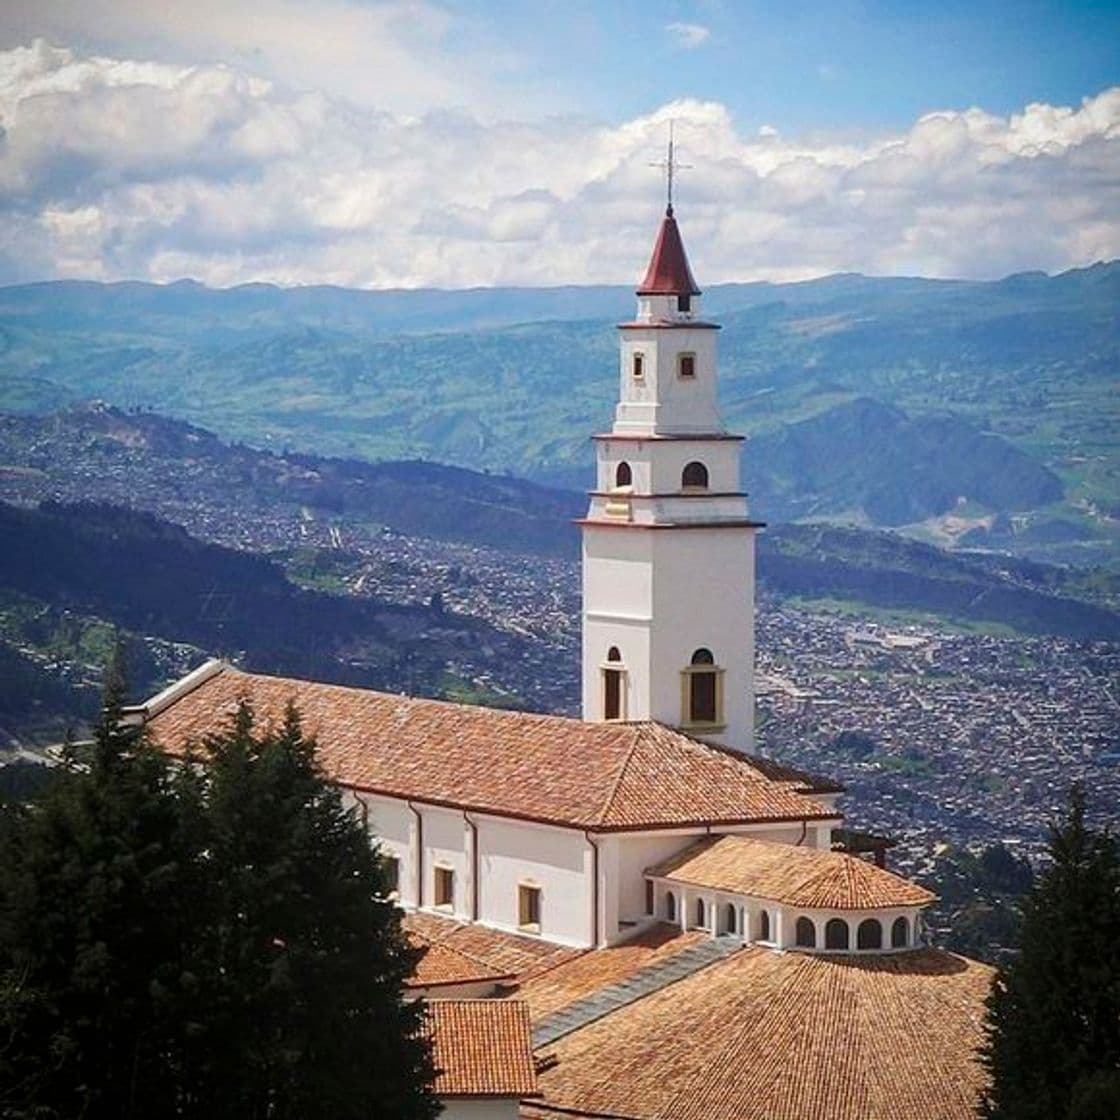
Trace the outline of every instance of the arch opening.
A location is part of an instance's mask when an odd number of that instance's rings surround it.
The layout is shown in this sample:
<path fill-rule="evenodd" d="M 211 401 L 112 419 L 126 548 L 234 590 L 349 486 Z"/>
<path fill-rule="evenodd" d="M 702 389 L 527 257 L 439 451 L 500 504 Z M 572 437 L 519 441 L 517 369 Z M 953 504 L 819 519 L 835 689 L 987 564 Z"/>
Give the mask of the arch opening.
<path fill-rule="evenodd" d="M 798 947 L 811 948 L 816 948 L 816 930 L 813 921 L 806 917 L 801 917 L 796 921 L 795 932 L 795 942 Z"/>
<path fill-rule="evenodd" d="M 670 921 L 676 921 L 677 917 L 677 907 L 675 894 L 670 890 L 665 896 L 665 910 L 666 918 Z"/>
<path fill-rule="evenodd" d="M 827 923 L 825 929 L 825 948 L 833 950 L 849 950 L 850 941 L 849 926 L 845 920 L 833 918 Z"/>
<path fill-rule="evenodd" d="M 687 709 L 684 722 L 694 724 L 715 724 L 719 722 L 719 677 L 712 652 L 704 647 L 693 652 L 687 674 Z"/>
<path fill-rule="evenodd" d="M 692 490 L 707 490 L 709 485 L 709 474 L 705 465 L 697 460 L 689 463 L 683 468 L 681 479 L 682 488 Z"/>
<path fill-rule="evenodd" d="M 857 931 L 857 948 L 862 950 L 869 949 L 882 949 L 882 923 L 877 919 L 869 918 L 861 922 Z"/>
<path fill-rule="evenodd" d="M 623 461 L 617 464 L 615 472 L 615 488 L 620 489 L 632 486 L 633 482 L 632 474 L 632 470 L 628 462 Z"/>
<path fill-rule="evenodd" d="M 727 903 L 725 907 L 725 915 L 723 927 L 723 932 L 733 934 L 737 932 L 737 907 L 732 903 Z"/>
<path fill-rule="evenodd" d="M 900 916 L 893 921 L 891 932 L 891 944 L 892 948 L 905 948 L 908 944 L 908 923 L 905 917 Z"/>

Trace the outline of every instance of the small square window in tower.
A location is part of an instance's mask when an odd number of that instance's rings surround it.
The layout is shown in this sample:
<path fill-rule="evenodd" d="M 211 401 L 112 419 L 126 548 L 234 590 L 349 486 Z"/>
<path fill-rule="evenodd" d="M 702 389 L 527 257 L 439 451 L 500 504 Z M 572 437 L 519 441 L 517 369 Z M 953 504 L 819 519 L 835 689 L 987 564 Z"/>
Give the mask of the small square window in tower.
<path fill-rule="evenodd" d="M 681 379 L 689 380 L 694 379 L 696 375 L 695 362 L 696 362 L 695 355 L 691 353 L 683 353 L 679 355 L 678 364 L 678 372 Z"/>
<path fill-rule="evenodd" d="M 641 352 L 635 352 L 633 355 L 632 368 L 632 375 L 635 380 L 644 380 L 644 354 Z"/>
<path fill-rule="evenodd" d="M 435 877 L 434 906 L 452 909 L 454 906 L 454 884 L 455 874 L 453 868 L 441 867 L 435 867 Z"/>
<path fill-rule="evenodd" d="M 518 890 L 519 912 L 518 923 L 520 928 L 536 932 L 540 932 L 541 914 L 541 891 L 539 887 L 527 884 L 520 884 Z"/>

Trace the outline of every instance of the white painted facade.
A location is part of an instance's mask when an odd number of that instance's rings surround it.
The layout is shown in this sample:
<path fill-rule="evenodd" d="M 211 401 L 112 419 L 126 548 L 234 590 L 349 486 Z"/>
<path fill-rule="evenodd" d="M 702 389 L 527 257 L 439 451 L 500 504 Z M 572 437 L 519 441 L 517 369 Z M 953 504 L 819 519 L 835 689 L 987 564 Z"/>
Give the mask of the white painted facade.
<path fill-rule="evenodd" d="M 597 438 L 597 483 L 583 527 L 583 719 L 655 720 L 711 741 L 747 751 L 753 750 L 755 532 L 740 481 L 740 439 L 726 434 L 718 408 L 716 326 L 701 319 L 699 296 L 691 296 L 684 311 L 675 295 L 640 295 L 637 319 L 621 326 L 619 399 L 611 432 Z M 698 704 L 690 684 L 698 650 L 710 652 L 717 699 L 713 712 Z"/>
<path fill-rule="evenodd" d="M 612 944 L 662 915 L 648 910 L 644 872 L 709 834 L 705 827 L 595 834 L 536 822 L 465 811 L 347 790 L 346 803 L 358 807 L 383 854 L 397 860 L 398 902 L 405 910 L 421 910 L 575 947 Z M 800 824 L 741 825 L 722 829 L 774 842 L 829 848 L 831 822 L 810 822 L 804 829 Z M 540 925 L 528 927 L 519 924 L 519 889 L 524 886 L 540 890 Z M 437 903 L 436 876 L 440 869 L 452 872 L 452 903 L 444 905 Z"/>

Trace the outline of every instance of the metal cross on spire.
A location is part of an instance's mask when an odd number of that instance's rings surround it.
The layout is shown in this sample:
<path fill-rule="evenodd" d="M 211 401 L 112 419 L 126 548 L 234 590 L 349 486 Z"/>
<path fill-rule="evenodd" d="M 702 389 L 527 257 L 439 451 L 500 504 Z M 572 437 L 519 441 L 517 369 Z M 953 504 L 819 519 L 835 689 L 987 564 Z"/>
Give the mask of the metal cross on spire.
<path fill-rule="evenodd" d="M 674 172 L 681 169 L 692 169 L 692 165 L 676 162 L 674 151 L 674 122 L 670 119 L 669 126 L 669 135 L 667 153 L 667 157 L 662 160 L 652 162 L 648 165 L 665 171 L 667 188 L 667 215 L 672 216 L 673 212 L 673 198 Z"/>

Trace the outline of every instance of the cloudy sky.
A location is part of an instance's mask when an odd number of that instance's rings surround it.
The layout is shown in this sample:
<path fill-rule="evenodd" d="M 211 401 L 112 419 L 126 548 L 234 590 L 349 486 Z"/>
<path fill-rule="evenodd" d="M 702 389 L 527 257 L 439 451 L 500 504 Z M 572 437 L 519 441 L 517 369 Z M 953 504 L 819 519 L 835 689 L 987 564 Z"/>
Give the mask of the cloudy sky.
<path fill-rule="evenodd" d="M 804 278 L 836 271 L 986 278 L 1026 269 L 1063 270 L 1120 254 L 1120 6 L 1020 0 L 838 0 L 828 3 L 715 0 L 492 0 L 252 0 L 0 0 L 0 283 L 60 277 L 171 280 L 190 276 L 218 286 L 258 280 L 376 287 L 631 282 L 640 273 L 664 199 L 655 162 L 674 120 L 680 158 L 678 212 L 700 281 Z"/>

